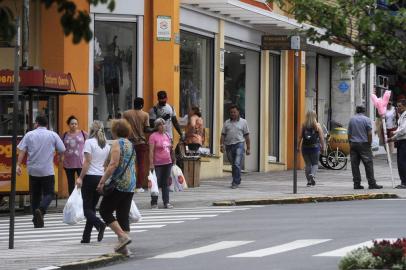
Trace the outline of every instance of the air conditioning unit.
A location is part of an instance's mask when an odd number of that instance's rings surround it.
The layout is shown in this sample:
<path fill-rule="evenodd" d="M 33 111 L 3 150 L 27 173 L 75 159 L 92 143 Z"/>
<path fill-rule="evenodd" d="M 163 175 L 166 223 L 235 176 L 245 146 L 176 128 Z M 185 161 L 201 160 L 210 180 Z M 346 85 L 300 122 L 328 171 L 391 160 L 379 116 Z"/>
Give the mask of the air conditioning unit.
<path fill-rule="evenodd" d="M 385 76 L 379 75 L 378 74 L 377 81 L 377 87 L 384 89 L 389 89 L 389 78 Z"/>

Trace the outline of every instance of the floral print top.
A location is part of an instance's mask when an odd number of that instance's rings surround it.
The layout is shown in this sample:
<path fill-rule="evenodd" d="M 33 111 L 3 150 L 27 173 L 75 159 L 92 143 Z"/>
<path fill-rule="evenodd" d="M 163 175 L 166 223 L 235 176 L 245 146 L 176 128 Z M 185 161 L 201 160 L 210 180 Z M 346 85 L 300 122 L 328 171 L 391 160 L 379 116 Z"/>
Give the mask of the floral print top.
<path fill-rule="evenodd" d="M 114 172 L 112 177 L 117 180 L 117 185 L 116 189 L 122 192 L 135 192 L 136 183 L 135 164 L 136 157 L 135 150 L 132 155 L 133 149 L 133 144 L 127 139 L 123 138 L 119 138 L 118 141 L 120 148 L 120 158 L 119 165 Z M 121 175 L 123 171 L 126 167 L 128 162 L 130 162 L 125 172 L 120 178 L 115 178 Z"/>

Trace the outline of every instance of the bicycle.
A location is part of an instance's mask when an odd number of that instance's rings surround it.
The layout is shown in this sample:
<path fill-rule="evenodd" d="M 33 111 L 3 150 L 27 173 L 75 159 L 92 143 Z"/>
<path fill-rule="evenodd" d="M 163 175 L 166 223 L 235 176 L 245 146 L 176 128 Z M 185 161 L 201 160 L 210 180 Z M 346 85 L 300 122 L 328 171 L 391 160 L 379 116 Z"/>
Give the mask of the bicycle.
<path fill-rule="evenodd" d="M 324 124 L 323 127 L 325 134 L 326 148 L 325 152 L 320 154 L 319 160 L 322 166 L 328 169 L 340 170 L 346 167 L 348 161 L 347 157 L 349 154 L 349 144 L 348 139 L 347 130 L 343 128 L 337 128 L 333 129 L 336 135 L 332 137 L 327 129 Z"/>

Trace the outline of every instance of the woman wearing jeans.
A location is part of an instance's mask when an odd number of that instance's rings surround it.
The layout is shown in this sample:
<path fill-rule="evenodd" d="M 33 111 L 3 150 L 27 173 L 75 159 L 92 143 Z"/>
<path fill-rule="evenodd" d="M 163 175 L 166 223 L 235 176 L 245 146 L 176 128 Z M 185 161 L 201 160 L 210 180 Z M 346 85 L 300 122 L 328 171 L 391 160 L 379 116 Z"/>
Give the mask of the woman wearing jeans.
<path fill-rule="evenodd" d="M 172 158 L 171 156 L 172 142 L 169 136 L 165 131 L 165 120 L 161 118 L 155 119 L 154 125 L 157 130 L 156 132 L 152 133 L 149 139 L 149 149 L 150 169 L 155 171 L 159 188 L 161 188 L 162 192 L 162 197 L 164 208 L 174 208 L 169 202 L 169 194 L 168 179 L 169 179 L 172 167 Z M 151 208 L 155 209 L 158 208 L 157 201 L 158 203 L 158 196 L 151 193 Z"/>
<path fill-rule="evenodd" d="M 129 213 L 131 206 L 132 198 L 136 187 L 135 164 L 136 155 L 135 155 L 132 143 L 127 138 L 130 133 L 131 128 L 129 123 L 124 119 L 121 119 L 112 121 L 112 135 L 115 140 L 112 145 L 110 160 L 103 176 L 99 183 L 97 190 L 101 193 L 106 180 L 110 177 L 116 180 L 117 185 L 114 191 L 106 196 L 104 196 L 100 205 L 100 215 L 108 226 L 114 231 L 118 238 L 118 242 L 114 249 L 117 252 L 129 256 L 130 253 L 126 246 L 132 241 L 129 235 L 130 230 L 129 219 Z M 116 217 L 112 216 L 114 211 L 116 212 Z"/>
<path fill-rule="evenodd" d="M 63 164 L 66 173 L 68 184 L 68 190 L 70 195 L 75 187 L 75 173 L 78 177 L 80 175 L 83 164 L 84 157 L 83 156 L 83 150 L 85 142 L 88 136 L 86 132 L 78 129 L 78 121 L 76 117 L 72 115 L 68 118 L 66 122 L 69 127 L 69 131 L 64 133 L 62 137 L 62 140 L 65 146 L 66 150 L 64 153 Z"/>
<path fill-rule="evenodd" d="M 305 162 L 305 173 L 307 180 L 307 185 L 308 187 L 316 185 L 315 178 L 318 167 L 319 156 L 320 154 L 320 147 L 323 152 L 325 147 L 323 130 L 320 125 L 317 121 L 317 114 L 313 111 L 308 111 L 306 114 L 305 121 L 302 127 L 299 140 L 298 152 L 301 147 L 303 158 Z"/>
<path fill-rule="evenodd" d="M 103 239 L 104 233 L 106 226 L 96 215 L 96 206 L 99 200 L 100 196 L 96 189 L 102 176 L 104 173 L 104 163 L 110 151 L 110 146 L 106 143 L 106 139 L 104 133 L 104 128 L 102 122 L 98 121 L 94 121 L 91 126 L 89 139 L 85 141 L 84 152 L 85 160 L 80 175 L 76 180 L 77 187 L 82 188 L 82 193 L 84 214 L 86 218 L 86 224 L 83 233 L 81 243 L 89 243 L 91 238 L 91 232 L 94 226 L 98 231 L 98 236 L 97 240 L 100 241 Z"/>

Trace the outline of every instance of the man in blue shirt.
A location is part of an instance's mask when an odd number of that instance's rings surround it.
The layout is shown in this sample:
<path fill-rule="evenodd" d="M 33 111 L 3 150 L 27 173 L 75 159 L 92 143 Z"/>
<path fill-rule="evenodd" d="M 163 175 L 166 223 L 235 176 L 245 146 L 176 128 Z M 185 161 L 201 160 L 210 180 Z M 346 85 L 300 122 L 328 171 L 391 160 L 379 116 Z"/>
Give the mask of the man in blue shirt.
<path fill-rule="evenodd" d="M 365 189 L 361 184 L 361 176 L 359 166 L 361 160 L 364 165 L 369 186 L 369 189 L 380 189 L 383 187 L 381 185 L 377 185 L 376 181 L 374 177 L 373 162 L 372 149 L 371 151 L 372 133 L 371 134 L 372 127 L 371 120 L 364 115 L 365 111 L 365 106 L 356 106 L 356 113 L 350 120 L 348 127 L 348 137 L 350 144 L 351 167 L 352 171 L 354 185 L 354 189 Z"/>
<path fill-rule="evenodd" d="M 60 156 L 65 152 L 65 147 L 58 134 L 47 129 L 48 121 L 45 116 L 37 116 L 35 122 L 35 129 L 27 133 L 20 142 L 17 147 L 19 151 L 17 166 L 17 174 L 21 175 L 22 172 L 21 165 L 26 154 L 28 154 L 27 163 L 29 178 L 30 182 L 31 202 L 33 217 L 34 228 L 40 228 L 44 227 L 44 222 L 43 217 L 54 196 L 54 187 L 55 183 L 54 176 L 54 155 L 56 149 Z"/>

